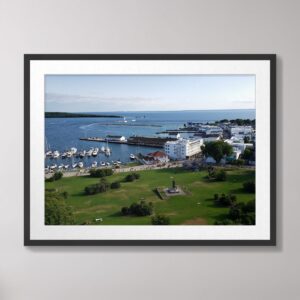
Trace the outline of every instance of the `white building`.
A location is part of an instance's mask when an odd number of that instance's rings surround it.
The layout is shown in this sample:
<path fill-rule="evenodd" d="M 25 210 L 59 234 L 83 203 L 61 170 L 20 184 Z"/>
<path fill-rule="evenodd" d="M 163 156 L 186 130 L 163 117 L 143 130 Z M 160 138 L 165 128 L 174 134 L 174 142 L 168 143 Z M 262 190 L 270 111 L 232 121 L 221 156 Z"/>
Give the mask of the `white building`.
<path fill-rule="evenodd" d="M 194 139 L 190 140 L 186 139 L 181 139 L 177 141 L 169 141 L 165 143 L 164 148 L 165 153 L 172 159 L 178 160 L 182 160 L 193 156 L 201 152 L 201 145 L 203 145 L 203 139 Z"/>
<path fill-rule="evenodd" d="M 238 151 L 237 152 L 236 156 L 237 155 L 243 154 L 246 148 L 252 148 L 254 147 L 253 144 L 249 143 L 244 143 L 244 141 L 239 141 L 239 140 L 235 138 L 232 138 L 230 139 L 225 140 L 226 143 L 230 144 L 233 148 L 234 151 Z"/>
<path fill-rule="evenodd" d="M 253 132 L 253 130 L 252 126 L 232 126 L 234 127 L 230 127 L 230 130 L 231 136 L 237 136 L 242 137 L 247 136 L 251 137 Z"/>
<path fill-rule="evenodd" d="M 144 157 L 144 160 L 145 164 L 152 164 L 161 163 L 165 163 L 169 162 L 169 158 L 167 154 L 165 152 L 161 151 L 155 151 L 157 152 L 149 153 Z"/>

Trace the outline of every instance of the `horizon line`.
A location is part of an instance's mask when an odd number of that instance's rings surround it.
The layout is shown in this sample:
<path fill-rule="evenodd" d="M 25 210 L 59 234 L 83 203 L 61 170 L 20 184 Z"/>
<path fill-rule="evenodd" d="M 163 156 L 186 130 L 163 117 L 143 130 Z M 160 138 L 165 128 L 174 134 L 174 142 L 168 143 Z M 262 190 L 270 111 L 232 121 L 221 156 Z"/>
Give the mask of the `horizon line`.
<path fill-rule="evenodd" d="M 130 110 L 126 111 L 127 110 L 108 111 L 94 111 L 96 110 L 90 111 L 60 111 L 56 110 L 50 111 L 45 111 L 45 113 L 51 112 L 68 113 L 108 113 L 125 112 L 129 113 L 133 112 L 182 112 L 201 111 L 215 111 L 242 110 L 256 110 L 256 108 L 225 108 L 223 109 L 208 109 L 182 110 L 140 110 L 134 111 Z"/>

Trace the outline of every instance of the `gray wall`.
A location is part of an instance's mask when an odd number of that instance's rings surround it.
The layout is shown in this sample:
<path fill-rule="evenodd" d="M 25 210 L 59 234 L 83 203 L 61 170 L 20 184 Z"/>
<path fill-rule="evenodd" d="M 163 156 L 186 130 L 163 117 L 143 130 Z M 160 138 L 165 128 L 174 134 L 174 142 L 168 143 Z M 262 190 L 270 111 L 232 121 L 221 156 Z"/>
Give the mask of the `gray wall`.
<path fill-rule="evenodd" d="M 236 0 L 218 1 L 169 0 L 103 1 L 55 0 L 35 1 L 0 0 L 0 91 L 2 107 L 1 114 L 1 150 L 0 251 L 0 300 L 44 299 L 202 299 L 299 299 L 299 239 L 300 211 L 299 184 L 299 150 L 300 145 L 296 121 L 299 115 L 299 8 L 299 1 Z M 278 53 L 278 185 L 278 246 L 274 248 L 258 247 L 161 247 L 157 248 L 117 247 L 45 247 L 23 248 L 23 57 L 23 53 Z"/>

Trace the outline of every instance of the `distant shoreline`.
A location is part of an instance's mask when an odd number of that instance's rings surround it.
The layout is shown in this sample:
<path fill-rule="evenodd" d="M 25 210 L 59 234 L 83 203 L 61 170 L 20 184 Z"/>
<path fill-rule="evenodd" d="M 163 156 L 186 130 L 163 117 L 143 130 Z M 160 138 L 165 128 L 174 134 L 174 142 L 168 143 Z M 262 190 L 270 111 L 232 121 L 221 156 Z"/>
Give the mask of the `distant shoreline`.
<path fill-rule="evenodd" d="M 95 117 L 96 118 L 123 118 L 123 117 L 119 115 L 101 114 L 102 115 L 98 114 L 82 113 L 76 113 L 58 112 L 45 112 L 45 118 L 91 118 Z"/>

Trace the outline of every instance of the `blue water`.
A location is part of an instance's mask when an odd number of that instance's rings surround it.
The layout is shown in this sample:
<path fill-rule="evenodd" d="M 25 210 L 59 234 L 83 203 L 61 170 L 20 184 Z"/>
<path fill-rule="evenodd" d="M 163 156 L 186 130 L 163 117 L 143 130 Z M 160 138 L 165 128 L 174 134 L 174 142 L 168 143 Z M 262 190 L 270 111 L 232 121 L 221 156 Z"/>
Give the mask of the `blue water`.
<path fill-rule="evenodd" d="M 49 118 L 45 119 L 45 141 L 46 147 L 50 150 L 57 150 L 62 152 L 74 146 L 79 150 L 88 150 L 92 147 L 96 147 L 100 148 L 106 145 L 103 143 L 82 141 L 78 139 L 81 137 L 104 137 L 107 135 L 123 135 L 128 138 L 133 135 L 144 136 L 160 136 L 156 133 L 169 129 L 176 129 L 183 126 L 183 124 L 189 121 L 194 122 L 206 122 L 215 121 L 223 119 L 229 119 L 244 118 L 255 119 L 255 110 L 208 110 L 204 111 L 146 112 L 114 112 L 110 114 L 123 115 L 128 123 L 125 123 L 123 118 Z M 115 144 L 108 144 L 112 152 L 111 156 L 107 158 L 104 154 L 100 154 L 96 157 L 79 159 L 75 158 L 69 159 L 46 159 L 45 165 L 58 164 L 71 164 L 79 161 L 83 161 L 85 166 L 89 166 L 95 161 L 99 162 L 104 161 L 120 160 L 124 162 L 130 161 L 129 155 L 139 153 L 146 154 L 160 149 L 146 147 Z"/>

